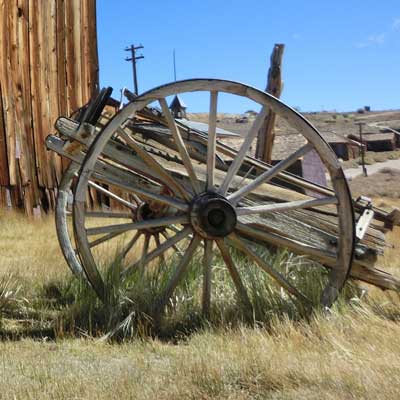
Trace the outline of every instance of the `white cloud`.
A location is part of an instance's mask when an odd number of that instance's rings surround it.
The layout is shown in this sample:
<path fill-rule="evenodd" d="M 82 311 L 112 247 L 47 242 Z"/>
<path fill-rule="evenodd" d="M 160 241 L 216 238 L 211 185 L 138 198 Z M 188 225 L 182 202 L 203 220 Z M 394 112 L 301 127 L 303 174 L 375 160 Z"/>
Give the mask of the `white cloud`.
<path fill-rule="evenodd" d="M 372 46 L 380 45 L 384 44 L 386 38 L 386 34 L 385 33 L 381 33 L 379 34 L 375 34 L 369 35 L 365 41 L 357 43 L 356 46 L 356 47 L 360 48 L 364 48 Z"/>
<path fill-rule="evenodd" d="M 400 16 L 399 18 L 395 18 L 393 21 L 392 26 L 393 30 L 400 30 Z"/>

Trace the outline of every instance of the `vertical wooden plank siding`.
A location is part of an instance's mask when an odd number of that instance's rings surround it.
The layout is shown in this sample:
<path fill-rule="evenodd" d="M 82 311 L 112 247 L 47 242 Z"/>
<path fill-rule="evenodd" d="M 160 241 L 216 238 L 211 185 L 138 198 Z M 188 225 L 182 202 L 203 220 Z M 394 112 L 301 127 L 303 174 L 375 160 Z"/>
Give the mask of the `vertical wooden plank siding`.
<path fill-rule="evenodd" d="M 45 147 L 45 137 L 53 131 L 53 125 L 58 115 L 69 115 L 87 103 L 98 90 L 98 66 L 96 20 L 96 0 L 0 0 L 0 207 L 9 206 L 11 201 L 13 207 L 24 209 L 27 215 L 32 215 L 39 210 L 53 210 L 55 201 L 56 189 L 62 175 L 63 165 L 60 157 L 47 151 Z"/>

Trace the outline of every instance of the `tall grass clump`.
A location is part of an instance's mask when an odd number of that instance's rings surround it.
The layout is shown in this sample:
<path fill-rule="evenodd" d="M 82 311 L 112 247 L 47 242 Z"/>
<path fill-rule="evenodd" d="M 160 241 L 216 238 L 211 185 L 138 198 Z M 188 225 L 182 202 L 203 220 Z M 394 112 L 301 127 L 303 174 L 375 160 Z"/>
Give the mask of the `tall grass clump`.
<path fill-rule="evenodd" d="M 0 276 L 0 324 L 3 317 L 7 317 L 16 316 L 22 312 L 24 308 L 26 301 L 22 295 L 22 287 L 17 279 L 14 275 L 10 274 L 11 275 Z"/>
<path fill-rule="evenodd" d="M 61 295 L 60 302 L 67 305 L 62 311 L 57 324 L 58 334 L 75 334 L 80 332 L 86 335 L 102 336 L 113 339 L 153 336 L 168 338 L 183 337 L 192 332 L 205 327 L 234 327 L 244 324 L 252 326 L 268 326 L 276 318 L 287 318 L 294 320 L 308 319 L 319 305 L 320 297 L 327 280 L 327 273 L 321 265 L 302 256 L 298 256 L 286 250 L 274 250 L 248 243 L 254 250 L 308 298 L 310 302 L 306 303 L 283 290 L 262 270 L 256 265 L 252 263 L 239 252 L 232 249 L 231 254 L 250 298 L 251 308 L 245 306 L 237 295 L 236 289 L 222 258 L 215 249 L 212 267 L 212 303 L 210 314 L 206 319 L 202 314 L 201 303 L 203 279 L 202 270 L 202 249 L 193 257 L 186 274 L 172 295 L 161 315 L 157 313 L 156 305 L 180 259 L 176 253 L 165 263 L 149 265 L 144 269 L 138 268 L 121 280 L 121 264 L 117 259 L 111 264 L 101 266 L 107 295 L 104 302 L 98 299 L 91 287 L 83 280 L 72 279 L 60 289 Z M 353 296 L 355 291 L 351 289 L 344 296 Z"/>

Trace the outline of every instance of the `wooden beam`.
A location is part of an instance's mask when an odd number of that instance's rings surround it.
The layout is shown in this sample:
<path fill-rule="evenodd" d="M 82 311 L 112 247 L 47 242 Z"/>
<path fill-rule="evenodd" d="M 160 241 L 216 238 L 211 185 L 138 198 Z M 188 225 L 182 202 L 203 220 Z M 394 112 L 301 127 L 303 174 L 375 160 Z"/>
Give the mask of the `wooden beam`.
<path fill-rule="evenodd" d="M 262 126 L 259 132 L 256 150 L 256 157 L 268 163 L 271 163 L 274 138 L 275 137 L 274 130 L 276 115 L 271 109 Z M 275 44 L 271 57 L 271 64 L 269 70 L 266 91 L 274 96 L 274 97 L 279 98 L 281 94 L 283 87 L 281 76 L 281 68 L 284 49 L 284 44 Z"/>

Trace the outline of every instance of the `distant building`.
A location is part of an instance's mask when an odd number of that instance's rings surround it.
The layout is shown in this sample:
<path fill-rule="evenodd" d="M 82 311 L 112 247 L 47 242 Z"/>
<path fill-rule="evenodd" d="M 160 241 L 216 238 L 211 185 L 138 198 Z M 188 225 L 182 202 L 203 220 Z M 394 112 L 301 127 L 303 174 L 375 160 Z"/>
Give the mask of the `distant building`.
<path fill-rule="evenodd" d="M 326 169 L 319 156 L 314 149 L 303 157 L 297 160 L 288 170 L 288 171 L 298 175 L 312 182 L 323 186 L 327 186 Z M 280 161 L 285 159 L 306 143 L 306 139 L 300 133 L 285 133 L 281 132 L 276 134 L 272 152 L 272 164 L 276 164 Z M 320 132 L 322 136 L 339 158 L 346 160 L 357 157 L 359 154 L 360 143 L 354 141 L 333 132 Z"/>
<path fill-rule="evenodd" d="M 366 145 L 366 150 L 369 151 L 379 152 L 386 151 L 391 151 L 396 149 L 396 136 L 394 132 L 380 133 L 370 133 L 366 132 L 362 134 L 363 139 L 362 144 Z M 350 134 L 347 138 L 360 142 L 360 137 L 356 134 Z"/>
<path fill-rule="evenodd" d="M 186 109 L 187 107 L 179 96 L 180 95 L 175 95 L 169 107 L 174 118 L 179 119 L 186 118 Z"/>

